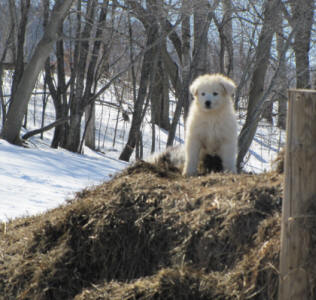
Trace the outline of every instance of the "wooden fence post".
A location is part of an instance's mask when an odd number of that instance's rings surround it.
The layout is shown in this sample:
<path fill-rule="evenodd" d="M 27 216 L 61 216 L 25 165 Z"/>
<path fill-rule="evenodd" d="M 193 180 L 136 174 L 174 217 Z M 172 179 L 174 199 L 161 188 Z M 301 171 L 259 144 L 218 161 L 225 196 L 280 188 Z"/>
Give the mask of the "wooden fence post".
<path fill-rule="evenodd" d="M 279 300 L 301 300 L 314 299 L 312 295 L 315 282 L 315 249 L 312 249 L 312 237 L 315 239 L 316 217 L 316 90 L 303 90 L 297 89 L 289 91 L 289 104 L 287 122 L 287 136 L 285 160 L 285 178 L 284 195 L 282 211 L 280 267 L 279 296 Z"/>

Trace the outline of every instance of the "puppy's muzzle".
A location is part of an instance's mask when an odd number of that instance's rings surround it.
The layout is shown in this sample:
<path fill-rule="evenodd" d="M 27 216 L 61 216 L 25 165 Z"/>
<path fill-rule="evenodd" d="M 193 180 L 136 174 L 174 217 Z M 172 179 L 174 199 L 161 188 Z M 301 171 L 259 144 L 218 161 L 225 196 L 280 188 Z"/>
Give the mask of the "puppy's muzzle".
<path fill-rule="evenodd" d="M 207 109 L 211 109 L 211 101 L 207 100 L 206 102 L 205 100 L 205 106 Z"/>

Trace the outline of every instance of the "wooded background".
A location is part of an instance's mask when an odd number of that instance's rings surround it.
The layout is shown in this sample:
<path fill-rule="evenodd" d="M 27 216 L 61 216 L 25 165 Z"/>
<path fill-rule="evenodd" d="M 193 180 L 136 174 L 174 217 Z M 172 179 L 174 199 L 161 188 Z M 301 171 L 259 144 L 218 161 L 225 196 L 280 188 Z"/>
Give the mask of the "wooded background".
<path fill-rule="evenodd" d="M 151 113 L 151 122 L 168 131 L 168 145 L 173 145 L 180 116 L 186 117 L 191 99 L 188 88 L 191 81 L 200 74 L 220 72 L 232 78 L 238 86 L 234 99 L 236 109 L 245 119 L 239 137 L 238 170 L 242 169 L 245 157 L 255 134 L 259 121 L 263 118 L 284 130 L 287 106 L 287 91 L 289 87 L 316 88 L 316 64 L 315 0 L 263 0 L 255 1 L 213 0 L 175 0 L 161 1 L 157 0 L 119 1 L 93 0 L 32 0 L 0 0 L 0 101 L 1 137 L 14 144 L 21 144 L 21 127 L 27 127 L 25 115 L 30 98 L 40 74 L 44 76 L 43 93 L 48 96 L 43 98 L 43 116 L 46 101 L 53 101 L 55 112 L 55 122 L 27 134 L 23 139 L 54 127 L 54 134 L 50 147 L 61 147 L 76 152 L 81 152 L 83 142 L 95 150 L 95 105 L 105 91 L 114 87 L 117 96 L 114 105 L 125 121 L 131 121 L 127 142 L 120 155 L 120 159 L 128 161 L 136 148 L 136 158 L 142 158 L 142 141 L 141 126 L 147 113 Z M 12 77 L 10 95 L 4 94 L 4 84 L 8 74 Z M 171 115 L 170 102 L 174 98 L 176 105 Z M 154 138 L 151 151 L 155 151 Z"/>

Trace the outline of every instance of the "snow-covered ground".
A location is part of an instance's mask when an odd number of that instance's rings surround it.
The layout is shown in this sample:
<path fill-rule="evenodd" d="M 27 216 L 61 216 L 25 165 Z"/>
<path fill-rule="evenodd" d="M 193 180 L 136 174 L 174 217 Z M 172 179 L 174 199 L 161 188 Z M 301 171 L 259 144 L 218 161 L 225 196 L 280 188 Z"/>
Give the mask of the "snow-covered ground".
<path fill-rule="evenodd" d="M 46 132 L 42 140 L 37 136 L 30 139 L 29 144 L 30 148 L 23 148 L 12 145 L 0 139 L 0 221 L 7 221 L 13 218 L 41 213 L 48 209 L 56 207 L 73 197 L 75 193 L 86 187 L 94 185 L 110 179 L 112 175 L 126 167 L 128 164 L 117 159 L 127 140 L 130 123 L 124 121 L 118 114 L 116 109 L 110 106 L 98 105 L 96 111 L 96 145 L 100 152 L 94 152 L 85 147 L 83 156 L 61 149 L 53 149 L 49 147 L 52 136 L 53 130 Z M 271 162 L 276 156 L 284 142 L 284 132 L 262 121 L 248 155 L 245 170 L 258 173 L 269 170 L 271 166 Z M 32 98 L 29 105 L 28 114 L 28 129 L 31 130 L 40 127 L 42 98 L 40 95 Z M 143 135 L 144 157 L 150 154 L 152 139 L 152 128 L 148 117 L 142 130 Z M 156 151 L 164 150 L 166 144 L 167 133 L 156 126 Z M 49 100 L 46 110 L 45 125 L 54 121 L 54 109 Z M 181 123 L 177 130 L 176 144 L 183 142 L 184 127 Z M 106 93 L 103 100 L 107 102 L 116 101 L 111 93 Z"/>
<path fill-rule="evenodd" d="M 79 191 L 88 186 L 94 185 L 110 179 L 111 176 L 126 166 L 126 163 L 113 158 L 109 155 L 105 155 L 91 151 L 83 155 L 76 154 L 62 149 L 58 150 L 44 147 L 36 148 L 24 148 L 12 145 L 3 140 L 0 140 L 0 221 L 5 221 L 12 218 L 40 213 L 48 209 L 53 208 L 73 197 L 75 192 Z"/>

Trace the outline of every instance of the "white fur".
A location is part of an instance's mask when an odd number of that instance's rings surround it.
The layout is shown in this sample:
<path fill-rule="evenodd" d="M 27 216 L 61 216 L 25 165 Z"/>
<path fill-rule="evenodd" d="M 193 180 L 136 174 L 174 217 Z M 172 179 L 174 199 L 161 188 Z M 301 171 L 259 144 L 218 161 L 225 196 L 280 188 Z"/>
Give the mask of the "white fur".
<path fill-rule="evenodd" d="M 230 79 L 220 74 L 207 74 L 197 77 L 190 86 L 190 91 L 194 98 L 190 108 L 186 123 L 185 154 L 185 162 L 183 171 L 183 175 L 188 176 L 196 175 L 199 161 L 204 154 L 217 155 L 221 158 L 224 171 L 236 173 L 237 137 L 237 122 L 231 96 L 235 89 L 235 83 Z"/>

